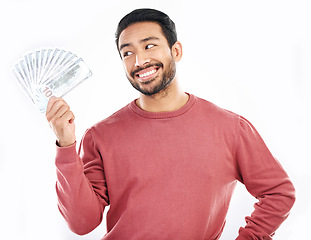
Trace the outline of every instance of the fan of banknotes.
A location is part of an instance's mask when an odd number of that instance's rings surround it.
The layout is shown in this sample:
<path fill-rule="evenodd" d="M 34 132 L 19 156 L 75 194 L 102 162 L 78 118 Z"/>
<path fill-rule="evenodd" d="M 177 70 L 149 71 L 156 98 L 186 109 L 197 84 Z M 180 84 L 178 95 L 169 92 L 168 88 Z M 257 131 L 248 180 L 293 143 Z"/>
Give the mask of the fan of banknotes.
<path fill-rule="evenodd" d="M 35 51 L 25 55 L 15 66 L 13 70 L 14 74 L 22 87 L 35 105 L 37 106 L 41 113 L 45 113 L 46 111 L 48 100 L 53 96 L 58 97 L 62 97 L 79 84 L 91 76 L 92 73 L 82 59 L 72 52 L 58 49 L 40 49 L 42 50 Z"/>

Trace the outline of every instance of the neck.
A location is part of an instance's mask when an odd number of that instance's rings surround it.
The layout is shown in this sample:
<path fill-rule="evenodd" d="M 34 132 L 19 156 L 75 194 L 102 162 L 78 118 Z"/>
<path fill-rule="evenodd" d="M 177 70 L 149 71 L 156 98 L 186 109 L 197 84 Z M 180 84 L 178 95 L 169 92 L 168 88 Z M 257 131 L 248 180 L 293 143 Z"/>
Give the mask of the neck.
<path fill-rule="evenodd" d="M 143 95 L 145 94 L 140 94 L 140 98 L 136 100 L 136 104 L 142 109 L 149 112 L 165 112 L 174 111 L 180 108 L 186 104 L 189 98 L 188 94 L 182 91 L 182 90 L 178 85 L 176 79 L 174 79 L 168 87 L 164 90 L 158 93 L 151 96 Z"/>

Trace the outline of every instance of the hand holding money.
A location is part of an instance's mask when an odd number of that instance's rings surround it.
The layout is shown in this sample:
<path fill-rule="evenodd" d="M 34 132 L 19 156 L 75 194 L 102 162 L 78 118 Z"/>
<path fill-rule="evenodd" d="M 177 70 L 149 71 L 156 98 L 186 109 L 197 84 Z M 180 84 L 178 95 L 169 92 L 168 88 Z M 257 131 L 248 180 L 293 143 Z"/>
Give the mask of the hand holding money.
<path fill-rule="evenodd" d="M 58 97 L 62 97 L 92 75 L 92 73 L 81 58 L 69 51 L 54 49 L 42 49 L 25 55 L 14 67 L 13 72 L 20 84 L 32 101 L 42 113 L 46 112 L 48 100 L 53 96 Z"/>
<path fill-rule="evenodd" d="M 71 145 L 75 143 L 76 139 L 75 132 L 74 115 L 70 109 L 69 105 L 61 98 L 52 97 L 49 101 L 47 107 L 46 113 L 46 117 L 51 127 L 56 135 L 58 141 L 58 145 L 61 147 L 66 147 Z"/>

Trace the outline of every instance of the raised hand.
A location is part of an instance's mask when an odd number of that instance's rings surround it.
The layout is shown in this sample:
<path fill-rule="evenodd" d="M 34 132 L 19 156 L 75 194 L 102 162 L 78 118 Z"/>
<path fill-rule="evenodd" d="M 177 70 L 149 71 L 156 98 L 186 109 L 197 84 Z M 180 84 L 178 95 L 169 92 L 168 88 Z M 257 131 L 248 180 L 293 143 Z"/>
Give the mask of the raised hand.
<path fill-rule="evenodd" d="M 75 126 L 74 121 L 75 117 L 71 110 L 70 109 L 69 105 L 61 98 L 52 97 L 49 101 L 47 107 L 46 113 L 46 117 L 57 138 L 58 144 L 61 147 L 66 147 L 71 145 L 75 143 L 76 139 L 75 132 Z"/>

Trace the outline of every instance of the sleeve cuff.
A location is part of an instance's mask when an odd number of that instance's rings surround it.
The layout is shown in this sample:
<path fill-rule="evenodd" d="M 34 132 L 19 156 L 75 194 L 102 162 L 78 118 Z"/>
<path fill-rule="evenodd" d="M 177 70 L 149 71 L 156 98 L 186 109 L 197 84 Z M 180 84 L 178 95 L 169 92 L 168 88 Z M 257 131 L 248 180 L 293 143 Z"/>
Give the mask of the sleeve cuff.
<path fill-rule="evenodd" d="M 79 158 L 76 148 L 76 142 L 73 144 L 69 146 L 65 147 L 60 147 L 56 141 L 56 162 L 63 163 L 68 163 L 77 161 Z"/>

